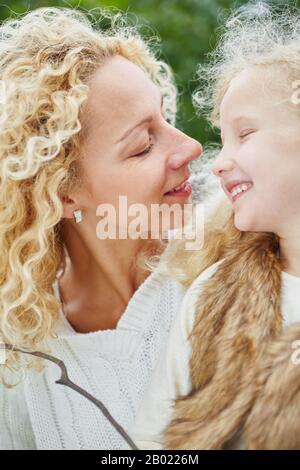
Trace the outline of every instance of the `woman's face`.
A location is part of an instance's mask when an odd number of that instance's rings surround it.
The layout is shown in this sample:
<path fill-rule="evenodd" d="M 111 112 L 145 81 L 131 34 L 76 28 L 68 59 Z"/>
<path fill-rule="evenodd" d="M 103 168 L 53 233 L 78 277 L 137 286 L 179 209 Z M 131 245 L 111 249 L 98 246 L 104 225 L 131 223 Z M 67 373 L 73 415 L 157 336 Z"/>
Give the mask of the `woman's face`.
<path fill-rule="evenodd" d="M 299 116 L 288 102 L 293 92 L 292 88 L 289 96 L 269 79 L 279 74 L 278 70 L 267 71 L 261 67 L 252 67 L 241 72 L 231 83 L 222 101 L 220 111 L 220 119 L 223 148 L 214 162 L 213 171 L 221 180 L 221 184 L 228 198 L 232 201 L 235 217 L 235 224 L 241 231 L 265 231 L 275 233 L 282 237 L 287 237 L 299 232 L 300 222 L 299 202 L 300 198 L 300 139 Z M 246 190 L 237 194 L 237 187 Z"/>
<path fill-rule="evenodd" d="M 95 223 L 96 207 L 100 204 L 109 204 L 115 207 L 118 215 L 119 195 L 127 196 L 127 205 L 138 203 L 143 205 L 150 211 L 151 204 L 183 204 L 189 202 L 189 193 L 180 193 L 166 194 L 186 180 L 190 174 L 188 163 L 201 155 L 202 147 L 198 142 L 182 133 L 167 122 L 162 110 L 162 97 L 159 89 L 138 66 L 120 56 L 114 56 L 99 68 L 90 82 L 90 93 L 87 103 L 87 123 L 88 133 L 84 143 L 80 162 L 84 177 L 84 186 L 77 195 L 76 203 L 83 211 L 83 216 Z"/>

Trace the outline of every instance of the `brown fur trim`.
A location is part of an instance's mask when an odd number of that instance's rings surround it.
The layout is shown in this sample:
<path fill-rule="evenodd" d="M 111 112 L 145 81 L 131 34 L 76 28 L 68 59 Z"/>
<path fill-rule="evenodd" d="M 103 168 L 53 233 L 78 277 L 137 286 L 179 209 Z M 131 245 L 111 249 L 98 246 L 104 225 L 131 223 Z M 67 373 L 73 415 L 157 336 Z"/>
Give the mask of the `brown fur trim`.
<path fill-rule="evenodd" d="M 293 349 L 292 348 L 293 342 L 300 339 L 300 323 L 290 326 L 278 339 L 277 339 L 270 344 L 266 352 L 266 356 L 257 379 L 255 402 L 245 424 L 244 433 L 245 444 L 248 449 L 263 449 L 267 450 L 276 449 L 280 449 L 291 450 L 300 449 L 300 364 L 295 364 L 292 360 Z"/>
<path fill-rule="evenodd" d="M 281 265 L 277 256 L 278 240 L 275 235 L 268 233 L 243 233 L 238 230 L 226 248 L 226 255 L 216 272 L 202 287 L 196 307 L 196 316 L 191 338 L 192 351 L 190 366 L 193 391 L 186 397 L 180 397 L 176 400 L 173 419 L 165 434 L 165 449 L 220 449 L 242 427 L 256 400 L 258 391 L 256 378 L 261 365 L 266 356 L 266 351 L 270 343 L 282 333 L 281 300 Z M 247 423 L 249 445 L 256 445 L 252 427 L 250 419 Z"/>

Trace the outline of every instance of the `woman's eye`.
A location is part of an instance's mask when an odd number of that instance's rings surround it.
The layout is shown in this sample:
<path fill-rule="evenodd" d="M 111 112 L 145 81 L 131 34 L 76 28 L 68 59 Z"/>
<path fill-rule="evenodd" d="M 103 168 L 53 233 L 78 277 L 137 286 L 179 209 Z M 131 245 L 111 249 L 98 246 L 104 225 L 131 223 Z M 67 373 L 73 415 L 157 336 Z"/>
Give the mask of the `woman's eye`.
<path fill-rule="evenodd" d="M 147 148 L 145 148 L 142 152 L 136 153 L 138 154 L 133 155 L 133 157 L 142 156 L 147 154 L 150 153 L 151 150 L 153 146 L 153 144 L 151 141 Z"/>

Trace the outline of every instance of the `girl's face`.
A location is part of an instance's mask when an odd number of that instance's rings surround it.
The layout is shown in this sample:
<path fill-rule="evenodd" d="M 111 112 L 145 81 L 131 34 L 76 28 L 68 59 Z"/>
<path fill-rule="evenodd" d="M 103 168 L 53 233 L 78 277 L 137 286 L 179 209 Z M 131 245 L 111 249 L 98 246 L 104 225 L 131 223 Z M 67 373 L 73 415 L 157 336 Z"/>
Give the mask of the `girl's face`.
<path fill-rule="evenodd" d="M 282 237 L 299 234 L 300 222 L 300 122 L 299 117 L 288 101 L 292 96 L 292 86 L 290 96 L 286 96 L 279 87 L 271 83 L 270 76 L 263 67 L 255 67 L 246 69 L 233 79 L 222 101 L 220 109 L 220 123 L 223 148 L 213 164 L 213 172 L 220 177 L 223 190 L 232 202 L 235 216 L 235 226 L 242 231 L 263 231 L 272 232 Z M 273 70 L 277 77 L 279 72 Z"/>
<path fill-rule="evenodd" d="M 170 205 L 176 203 L 183 205 L 189 201 L 189 192 L 166 194 L 185 181 L 191 175 L 187 164 L 201 155 L 202 147 L 198 142 L 179 131 L 167 122 L 162 109 L 162 97 L 159 89 L 138 66 L 120 56 L 115 56 L 107 61 L 95 74 L 90 84 L 90 95 L 87 101 L 87 126 L 88 132 L 84 145 L 81 162 L 85 185 L 77 197 L 78 204 L 82 208 L 85 219 L 90 218 L 92 225 L 95 221 L 96 207 L 100 204 L 109 204 L 116 208 L 117 215 L 120 194 L 126 196 L 128 208 L 132 203 L 140 203 L 150 211 L 151 204 L 165 204 Z"/>

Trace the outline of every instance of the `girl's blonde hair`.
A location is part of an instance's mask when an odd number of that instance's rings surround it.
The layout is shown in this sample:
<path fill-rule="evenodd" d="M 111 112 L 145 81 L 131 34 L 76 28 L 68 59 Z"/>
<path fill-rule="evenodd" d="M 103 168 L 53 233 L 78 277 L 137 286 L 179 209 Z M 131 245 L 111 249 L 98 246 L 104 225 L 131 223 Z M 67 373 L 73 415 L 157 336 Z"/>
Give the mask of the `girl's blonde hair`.
<path fill-rule="evenodd" d="M 254 66 L 264 67 L 273 85 L 283 92 L 287 92 L 287 102 L 292 103 L 291 99 L 294 92 L 293 83 L 300 78 L 300 13 L 298 8 L 284 4 L 271 7 L 268 3 L 261 1 L 252 1 L 232 13 L 225 23 L 224 27 L 220 28 L 220 36 L 216 47 L 209 55 L 209 61 L 198 66 L 199 89 L 194 95 L 194 102 L 198 110 L 206 112 L 212 124 L 219 127 L 219 111 L 221 103 L 232 79 L 245 69 Z"/>
<path fill-rule="evenodd" d="M 154 47 L 141 38 L 137 25 L 132 25 L 124 14 L 102 10 L 96 25 L 89 19 L 90 15 L 74 9 L 50 7 L 37 9 L 14 19 L 8 19 L 0 27 L 0 228 L 0 340 L 26 350 L 40 348 L 46 338 L 54 335 L 54 328 L 59 316 L 60 304 L 54 294 L 52 285 L 60 268 L 64 265 L 65 253 L 61 232 L 63 209 L 59 195 L 63 195 L 82 181 L 78 163 L 80 149 L 88 124 L 84 106 L 89 90 L 89 81 L 96 70 L 107 59 L 118 54 L 126 58 L 140 67 L 160 89 L 164 97 L 164 111 L 169 121 L 174 124 L 176 111 L 176 90 L 170 69 L 167 64 L 157 58 Z M 5 372 L 20 368 L 20 354 L 7 352 L 6 366 L 0 366 L 0 373 L 3 380 Z M 101 27 L 102 19 L 106 27 Z"/>
<path fill-rule="evenodd" d="M 219 126 L 219 113 L 220 105 L 232 79 L 245 69 L 254 66 L 264 67 L 269 72 L 268 77 L 274 86 L 283 93 L 286 102 L 297 112 L 299 107 L 295 106 L 294 97 L 299 98 L 300 78 L 300 11 L 292 6 L 284 5 L 273 7 L 264 2 L 251 2 L 233 12 L 227 20 L 224 26 L 220 28 L 220 37 L 216 47 L 209 55 L 209 61 L 198 66 L 199 88 L 194 97 L 194 102 L 197 110 L 205 112 L 213 126 Z M 239 232 L 234 226 L 234 220 L 232 206 L 225 194 L 220 193 L 208 198 L 205 204 L 204 243 L 201 251 L 189 251 L 185 250 L 186 240 L 171 241 L 168 248 L 169 257 L 164 257 L 160 269 L 166 275 L 178 280 L 185 286 L 189 286 L 198 275 L 210 265 L 216 262 L 225 256 L 227 247 L 239 236 Z"/>

